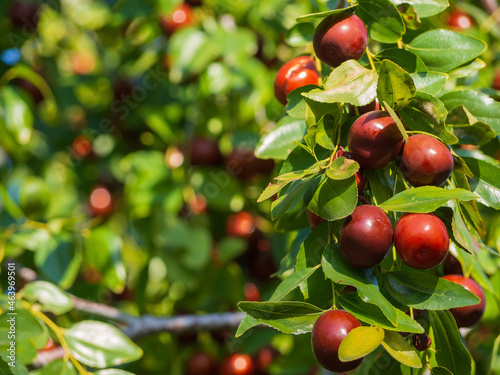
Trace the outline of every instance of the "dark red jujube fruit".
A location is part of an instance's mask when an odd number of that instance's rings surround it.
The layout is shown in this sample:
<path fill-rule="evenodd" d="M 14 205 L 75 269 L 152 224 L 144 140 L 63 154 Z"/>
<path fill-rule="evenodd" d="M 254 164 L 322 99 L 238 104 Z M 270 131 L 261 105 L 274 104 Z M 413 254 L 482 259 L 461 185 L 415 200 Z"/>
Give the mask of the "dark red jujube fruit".
<path fill-rule="evenodd" d="M 220 372 L 221 375 L 255 375 L 255 367 L 252 359 L 249 355 L 243 354 L 235 353 L 226 358 L 221 365 Z"/>
<path fill-rule="evenodd" d="M 440 186 L 449 178 L 454 166 L 453 156 L 447 146 L 435 138 L 424 134 L 417 134 L 408 138 L 403 146 L 403 150 L 399 158 L 399 169 L 407 181 L 411 184 L 416 187 L 428 185 L 436 186 Z"/>
<path fill-rule="evenodd" d="M 414 213 L 402 215 L 396 224 L 394 234 L 394 242 L 396 250 L 404 263 L 412 268 L 421 269 L 428 269 L 439 265 L 445 258 L 448 252 L 449 246 L 449 237 L 446 227 L 439 217 L 433 214 Z"/>
<path fill-rule="evenodd" d="M 338 353 L 340 344 L 351 330 L 361 326 L 359 320 L 349 313 L 342 310 L 329 310 L 322 314 L 316 321 L 313 327 L 311 338 L 313 352 L 316 359 L 322 367 L 330 371 L 337 372 L 349 371 L 359 366 L 363 359 L 361 358 L 353 361 L 343 362 L 339 359 Z"/>
<path fill-rule="evenodd" d="M 481 299 L 480 304 L 449 309 L 454 317 L 458 327 L 470 327 L 477 323 L 481 318 L 485 310 L 486 301 L 483 290 L 473 279 L 464 277 L 464 276 L 456 274 L 446 275 L 441 278 L 453 282 L 462 286 L 474 294 Z"/>
<path fill-rule="evenodd" d="M 317 57 L 326 64 L 332 67 L 336 67 L 340 65 L 344 62 L 351 59 L 358 60 L 362 57 L 366 49 L 368 40 L 366 27 L 364 23 L 358 16 L 354 15 L 338 13 L 328 16 L 320 22 L 314 33 L 313 40 L 313 46 Z"/>
<path fill-rule="evenodd" d="M 401 149 L 403 142 L 403 137 L 397 125 L 387 111 L 372 111 L 358 117 L 352 125 L 349 131 L 347 140 L 349 151 L 353 159 L 357 161 L 361 167 L 368 169 L 378 169 L 386 166 L 397 157 Z"/>
<path fill-rule="evenodd" d="M 370 268 L 380 263 L 391 249 L 393 241 L 393 229 L 392 224 L 387 214 L 380 208 L 370 205 L 357 206 L 352 214 L 345 219 L 340 230 L 339 243 L 339 248 L 342 255 L 347 262 L 352 265 L 359 268 Z"/>

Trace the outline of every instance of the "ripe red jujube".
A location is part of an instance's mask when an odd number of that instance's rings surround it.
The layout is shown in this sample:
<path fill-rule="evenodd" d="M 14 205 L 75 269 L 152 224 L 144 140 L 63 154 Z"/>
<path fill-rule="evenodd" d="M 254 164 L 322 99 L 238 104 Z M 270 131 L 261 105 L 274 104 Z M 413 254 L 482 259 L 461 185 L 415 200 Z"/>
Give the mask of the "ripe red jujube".
<path fill-rule="evenodd" d="M 403 137 L 397 125 L 387 111 L 372 111 L 360 116 L 352 125 L 349 131 L 347 141 L 350 153 L 353 159 L 357 161 L 361 167 L 368 169 L 377 169 L 385 167 L 393 160 L 394 160 L 400 151 L 403 143 Z"/>
<path fill-rule="evenodd" d="M 449 275 L 446 275 L 441 278 L 453 282 L 462 286 L 474 294 L 481 299 L 480 304 L 449 309 L 454 317 L 459 328 L 460 327 L 470 327 L 477 323 L 481 318 L 485 310 L 485 306 L 486 302 L 484 293 L 482 289 L 473 279 L 464 277 L 464 276 L 456 274 Z"/>
<path fill-rule="evenodd" d="M 339 243 L 339 249 L 345 260 L 350 264 L 359 268 L 370 268 L 380 263 L 391 249 L 393 241 L 393 231 L 392 224 L 387 214 L 380 208 L 370 205 L 357 206 L 352 214 L 345 219 L 340 230 Z"/>
<path fill-rule="evenodd" d="M 339 359 L 338 353 L 340 344 L 350 331 L 355 328 L 360 327 L 362 323 L 351 314 L 342 310 L 329 310 L 321 315 L 316 321 L 313 327 L 311 338 L 313 352 L 316 359 L 322 367 L 330 371 L 337 372 L 349 371 L 359 366 L 362 362 L 362 358 L 353 361 L 343 362 Z"/>
<path fill-rule="evenodd" d="M 441 186 L 451 174 L 454 164 L 453 156 L 447 146 L 435 138 L 424 134 L 417 134 L 408 138 L 403 147 L 403 151 L 399 158 L 399 168 L 406 180 L 416 187 L 428 185 L 437 186 Z"/>
<path fill-rule="evenodd" d="M 314 33 L 313 40 L 314 51 L 319 59 L 326 64 L 332 67 L 336 67 L 349 59 L 360 60 L 366 49 L 368 40 L 366 27 L 364 23 L 358 16 L 354 15 L 338 13 L 326 17 L 317 27 Z"/>
<path fill-rule="evenodd" d="M 287 100 L 286 96 L 293 90 L 306 85 L 313 84 L 317 85 L 318 83 L 319 75 L 314 60 L 308 56 L 299 56 L 284 64 L 278 71 L 274 83 L 274 89 L 276 98 L 283 104 L 287 105 Z"/>
<path fill-rule="evenodd" d="M 243 354 L 235 353 L 226 358 L 223 362 L 220 369 L 220 375 L 254 375 L 255 371 L 255 367 L 252 359 L 249 355 Z"/>
<path fill-rule="evenodd" d="M 449 247 L 449 238 L 446 226 L 435 214 L 415 213 L 402 215 L 396 224 L 394 234 L 394 243 L 397 251 L 403 262 L 410 267 L 418 269 L 426 269 L 434 267 L 440 264 L 447 255 Z"/>

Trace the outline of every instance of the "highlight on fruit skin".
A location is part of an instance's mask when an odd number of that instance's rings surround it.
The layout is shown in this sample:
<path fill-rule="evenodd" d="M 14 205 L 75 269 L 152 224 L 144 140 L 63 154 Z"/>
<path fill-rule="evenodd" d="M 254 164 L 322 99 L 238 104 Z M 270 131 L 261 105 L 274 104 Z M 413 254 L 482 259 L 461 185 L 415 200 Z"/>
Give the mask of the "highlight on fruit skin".
<path fill-rule="evenodd" d="M 358 60 L 362 57 L 365 52 L 368 41 L 367 30 L 363 21 L 357 15 L 342 13 L 337 13 L 328 16 L 321 21 L 315 30 L 313 38 L 313 45 L 316 55 L 322 62 L 331 67 L 336 67 L 340 65 L 344 62 L 351 59 Z"/>

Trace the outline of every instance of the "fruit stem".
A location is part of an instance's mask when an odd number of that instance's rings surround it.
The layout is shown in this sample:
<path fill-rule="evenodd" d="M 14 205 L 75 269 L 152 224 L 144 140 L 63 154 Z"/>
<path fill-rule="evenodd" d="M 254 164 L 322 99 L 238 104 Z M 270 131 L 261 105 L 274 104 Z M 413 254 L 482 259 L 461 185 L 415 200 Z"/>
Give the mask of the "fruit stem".
<path fill-rule="evenodd" d="M 414 312 L 412 307 L 409 308 L 410 314 L 410 316 L 413 320 L 414 318 Z"/>
<path fill-rule="evenodd" d="M 373 56 L 370 51 L 368 47 L 366 49 L 366 54 L 369 61 L 371 67 L 374 72 L 376 72 L 376 70 L 372 57 Z"/>

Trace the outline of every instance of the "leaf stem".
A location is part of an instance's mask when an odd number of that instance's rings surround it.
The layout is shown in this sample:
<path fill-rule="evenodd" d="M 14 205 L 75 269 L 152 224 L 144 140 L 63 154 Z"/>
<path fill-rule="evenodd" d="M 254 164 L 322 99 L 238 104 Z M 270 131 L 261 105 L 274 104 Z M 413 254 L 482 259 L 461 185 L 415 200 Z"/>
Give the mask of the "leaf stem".
<path fill-rule="evenodd" d="M 41 320 L 53 331 L 60 343 L 65 352 L 65 358 L 69 358 L 77 370 L 80 375 L 88 375 L 88 373 L 76 359 L 71 353 L 70 349 L 65 339 L 61 328 L 57 325 L 43 313 L 25 301 L 23 301 L 23 307 L 30 311 L 33 315 Z"/>
<path fill-rule="evenodd" d="M 375 55 L 372 55 L 368 47 L 366 49 L 366 54 L 369 61 L 371 67 L 374 72 L 376 72 L 376 70 L 372 57 L 373 56 Z"/>

